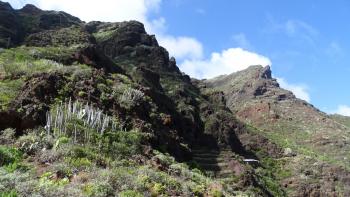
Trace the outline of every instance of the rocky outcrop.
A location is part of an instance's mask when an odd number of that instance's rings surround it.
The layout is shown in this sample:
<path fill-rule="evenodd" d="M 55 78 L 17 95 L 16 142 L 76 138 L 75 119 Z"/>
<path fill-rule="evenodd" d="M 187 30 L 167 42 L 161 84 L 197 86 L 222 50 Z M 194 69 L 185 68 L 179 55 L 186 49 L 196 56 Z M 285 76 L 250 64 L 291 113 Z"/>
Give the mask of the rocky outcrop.
<path fill-rule="evenodd" d="M 15 11 L 20 18 L 21 23 L 24 28 L 26 35 L 46 30 L 54 29 L 58 29 L 72 26 L 73 25 L 81 25 L 84 23 L 80 19 L 69 14 L 61 11 L 45 11 L 38 8 L 33 5 L 29 4 L 20 9 Z"/>
<path fill-rule="evenodd" d="M 46 114 L 52 101 L 56 98 L 58 94 L 58 90 L 61 88 L 65 81 L 62 75 L 58 73 L 52 73 L 50 74 L 41 74 L 34 76 L 25 83 L 21 92 L 17 97 L 11 104 L 10 109 L 8 113 L 2 112 L 6 114 L 4 117 L 9 121 L 3 124 L 8 126 L 6 127 L 10 127 L 17 128 L 17 132 L 21 132 L 27 129 L 36 127 L 39 125 L 44 125 L 46 121 Z M 15 125 L 12 124 L 16 121 Z"/>
<path fill-rule="evenodd" d="M 99 69 L 103 69 L 108 72 L 120 73 L 124 73 L 123 69 L 119 66 L 114 63 L 111 59 L 104 55 L 100 49 L 95 45 L 87 45 L 78 50 L 73 54 L 69 60 L 70 64 L 76 61 L 82 64 L 85 64 L 93 67 Z"/>
<path fill-rule="evenodd" d="M 19 10 L 14 10 L 9 6 L 9 11 L 19 17 L 18 21 L 32 20 L 31 23 L 21 23 L 24 33 L 24 42 L 18 44 L 24 44 L 30 47 L 51 47 L 68 48 L 64 57 L 45 57 L 69 66 L 75 62 L 88 65 L 94 68 L 94 76 L 87 78 L 82 78 L 78 81 L 64 81 L 67 79 L 61 74 L 57 74 L 56 79 L 53 75 L 30 76 L 22 91 L 12 105 L 13 111 L 19 111 L 18 116 L 23 121 L 17 129 L 21 130 L 43 124 L 45 120 L 45 114 L 52 99 L 58 96 L 58 92 L 65 86 L 65 96 L 94 103 L 100 108 L 111 114 L 117 115 L 126 120 L 139 125 L 150 123 L 157 137 L 152 142 L 154 146 L 165 148 L 180 160 L 188 159 L 190 154 L 189 150 L 179 144 L 187 144 L 191 147 L 201 144 L 215 148 L 227 148 L 238 154 L 245 155 L 252 154 L 246 152 L 235 133 L 245 130 L 244 125 L 231 118 L 235 117 L 225 105 L 226 100 L 222 92 L 204 96 L 199 87 L 188 76 L 181 73 L 174 58 L 169 58 L 169 54 L 163 47 L 159 46 L 155 36 L 147 34 L 142 23 L 134 21 L 112 23 L 98 22 L 92 22 L 84 24 L 77 18 L 63 12 L 45 11 L 39 9 L 32 5 L 28 5 Z M 152 99 L 153 104 L 140 105 L 131 111 L 124 109 L 110 96 L 105 96 L 101 102 L 102 96 L 111 94 L 107 92 L 102 93 L 97 86 L 100 79 L 113 80 L 106 76 L 115 73 L 122 73 L 127 75 L 134 83 L 138 84 L 143 92 Z M 151 117 L 151 110 L 160 114 L 160 117 Z M 266 71 L 266 77 L 271 75 Z M 74 87 L 74 90 L 66 90 Z"/>
<path fill-rule="evenodd" d="M 22 41 L 23 37 L 23 28 L 21 24 L 20 25 L 19 17 L 15 10 L 13 9 L 9 3 L 0 1 L 0 48 L 8 48 L 18 44 Z"/>
<path fill-rule="evenodd" d="M 21 122 L 22 120 L 20 114 L 16 111 L 10 110 L 6 110 L 8 111 L 0 111 L 0 129 L 1 131 L 7 128 L 14 128 L 18 131 L 23 131 L 21 127 Z M 20 134 L 19 132 L 18 134 Z"/>
<path fill-rule="evenodd" d="M 129 55 L 133 51 L 138 51 L 132 48 L 159 46 L 154 36 L 151 36 L 147 34 L 142 23 L 135 21 L 131 21 L 129 22 L 111 23 L 91 22 L 85 25 L 86 30 L 95 35 L 96 38 L 100 47 L 105 54 L 111 58 L 119 57 L 125 55 Z"/>
<path fill-rule="evenodd" d="M 226 100 L 226 106 L 237 115 L 238 119 L 254 128 L 255 132 L 271 139 L 273 142 L 288 148 L 293 148 L 295 152 L 289 160 L 299 160 L 294 164 L 290 161 L 287 168 L 292 169 L 301 164 L 307 169 L 321 168 L 322 164 L 300 159 L 301 155 L 311 152 L 313 157 L 325 157 L 331 160 L 335 161 L 337 168 L 348 165 L 346 151 L 341 151 L 335 152 L 333 147 L 340 146 L 342 150 L 350 148 L 346 141 L 350 137 L 349 132 L 349 128 L 342 124 L 336 122 L 306 102 L 297 98 L 290 92 L 281 88 L 275 79 L 271 78 L 271 72 L 270 67 L 252 66 L 247 69 L 233 74 L 203 81 L 205 85 L 217 91 L 222 91 Z M 333 190 L 334 181 L 329 179 L 323 179 L 324 173 L 329 173 L 330 169 L 325 168 L 315 173 L 312 179 L 322 181 L 322 184 L 313 184 L 300 178 L 305 175 L 298 176 L 299 171 L 294 172 L 293 183 L 287 187 L 296 192 L 292 196 L 320 196 L 326 192 L 329 196 L 338 195 Z M 248 150 L 265 149 L 271 157 L 282 157 L 282 150 L 269 141 L 264 141 L 260 136 L 257 138 L 251 135 L 243 134 L 239 136 L 240 140 Z M 344 173 L 335 173 L 334 175 L 338 181 L 335 182 L 346 187 L 350 182 L 340 180 Z M 250 145 L 245 144 L 249 141 Z"/>
<path fill-rule="evenodd" d="M 275 79 L 271 78 L 271 71 L 269 66 L 265 67 L 259 66 L 252 66 L 247 69 L 242 71 L 225 76 L 223 76 L 209 80 L 207 80 L 207 86 L 210 87 L 222 90 L 225 94 L 227 100 L 227 104 L 230 109 L 236 111 L 245 101 L 250 100 L 261 99 L 265 98 L 271 101 L 279 101 L 291 99 L 291 100 L 295 100 L 295 96 L 290 92 L 283 89 L 279 88 L 279 85 Z"/>
<path fill-rule="evenodd" d="M 61 28 L 57 30 L 47 30 L 29 35 L 26 39 L 24 44 L 28 46 L 44 47 L 48 46 L 57 47 L 68 47 L 74 45 L 82 45 L 82 46 L 95 43 L 95 40 L 93 36 L 86 32 L 79 26 L 73 26 L 71 27 L 65 28 Z"/>
<path fill-rule="evenodd" d="M 64 12 L 50 11 L 44 11 L 34 6 L 29 4 L 18 10 L 13 9 L 9 3 L 4 2 L 0 2 L 0 48 L 5 48 L 17 46 L 22 44 L 22 43 L 28 35 L 46 30 L 51 30 L 58 29 L 75 25 L 81 26 L 83 23 L 81 20 L 68 14 Z"/>
<path fill-rule="evenodd" d="M 23 73 L 26 81 L 16 98 L 12 101 L 8 111 L 0 111 L 0 130 L 10 127 L 16 128 L 18 136 L 27 129 L 44 125 L 46 113 L 52 103 L 69 99 L 91 104 L 111 116 L 117 117 L 122 123 L 122 129 L 136 129 L 149 134 L 148 143 L 154 148 L 172 154 L 178 161 L 189 161 L 193 158 L 206 170 L 240 177 L 239 190 L 250 187 L 259 188 L 262 196 L 272 196 L 271 189 L 278 189 L 277 193 L 284 194 L 276 182 L 280 181 L 286 189 L 295 191 L 291 196 L 319 196 L 323 193 L 338 195 L 336 190 L 339 185 L 345 188 L 349 186 L 349 172 L 341 166 L 349 165 L 347 157 L 349 148 L 349 129 L 346 119 L 334 117 L 339 123 L 334 121 L 308 103 L 297 98 L 289 91 L 282 89 L 272 75 L 270 67 L 254 66 L 239 72 L 209 80 L 195 80 L 182 73 L 177 66 L 175 58 L 170 58 L 167 50 L 159 45 L 154 35 L 148 35 L 142 23 L 132 21 L 112 23 L 98 22 L 85 23 L 67 13 L 41 10 L 32 5 L 28 5 L 19 10 L 13 10 L 9 4 L 0 2 L 0 47 L 14 47 L 25 44 L 29 49 L 36 48 L 58 49 L 63 54 L 46 54 L 33 52 L 30 56 L 34 61 L 48 59 L 61 63 L 59 71 L 51 71 L 34 74 Z M 135 101 L 131 98 L 123 98 L 130 90 L 139 93 L 139 98 Z M 269 183 L 271 188 L 264 190 Z M 265 181 L 262 177 L 269 177 Z"/>

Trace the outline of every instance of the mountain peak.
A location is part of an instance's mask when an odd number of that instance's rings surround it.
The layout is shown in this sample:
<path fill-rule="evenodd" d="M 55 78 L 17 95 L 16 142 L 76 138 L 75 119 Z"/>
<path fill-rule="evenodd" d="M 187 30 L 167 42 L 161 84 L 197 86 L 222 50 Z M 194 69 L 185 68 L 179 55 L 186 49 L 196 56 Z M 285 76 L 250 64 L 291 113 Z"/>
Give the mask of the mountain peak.
<path fill-rule="evenodd" d="M 282 89 L 272 75 L 271 66 L 254 65 L 240 71 L 208 80 L 192 79 L 180 71 L 174 58 L 170 58 L 167 50 L 159 45 L 154 35 L 147 34 L 144 25 L 138 21 L 108 22 L 95 21 L 87 23 L 67 13 L 59 11 L 46 11 L 29 4 L 18 10 L 0 1 L 0 47 L 4 48 L 0 52 L 0 174 L 8 178 L 1 186 L 17 196 L 87 196 L 162 196 L 224 196 L 252 196 L 319 196 L 325 192 L 329 196 L 349 196 L 340 189 L 350 187 L 350 171 L 341 167 L 349 167 L 350 133 L 350 120 L 345 117 L 325 115 L 304 101 L 298 99 L 289 91 Z M 29 178 L 18 181 L 17 175 Z M 8 195 L 1 190 L 0 196 Z M 22 158 L 11 158 L 19 154 Z M 183 166 L 176 162 L 187 162 Z M 29 184 L 34 187 L 24 187 Z"/>
<path fill-rule="evenodd" d="M 272 74 L 270 66 L 265 66 L 261 71 L 261 75 L 259 75 L 263 78 L 268 79 L 272 79 L 272 77 L 271 72 Z"/>
<path fill-rule="evenodd" d="M 4 2 L 0 1 L 0 10 L 8 10 L 6 11 L 10 10 L 13 10 L 12 6 L 7 2 Z"/>
<path fill-rule="evenodd" d="M 37 14 L 43 11 L 35 6 L 36 5 L 30 4 L 26 4 L 23 8 L 18 11 L 29 14 Z"/>
<path fill-rule="evenodd" d="M 237 72 L 244 72 L 251 73 L 255 73 L 256 77 L 266 79 L 272 79 L 272 74 L 271 67 L 269 66 L 256 65 L 252 65 L 245 69 Z M 236 73 L 231 73 L 233 74 L 237 73 L 235 72 Z"/>

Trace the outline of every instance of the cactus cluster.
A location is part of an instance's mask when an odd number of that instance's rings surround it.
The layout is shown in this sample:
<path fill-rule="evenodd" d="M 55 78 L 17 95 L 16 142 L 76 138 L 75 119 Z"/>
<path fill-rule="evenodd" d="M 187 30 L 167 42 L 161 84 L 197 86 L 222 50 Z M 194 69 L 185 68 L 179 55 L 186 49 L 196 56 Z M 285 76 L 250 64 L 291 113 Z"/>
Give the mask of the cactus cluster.
<path fill-rule="evenodd" d="M 58 137 L 69 134 L 74 135 L 74 141 L 77 141 L 77 135 L 84 131 L 84 139 L 87 140 L 90 138 L 89 130 L 93 130 L 102 136 L 107 129 L 112 130 L 116 130 L 118 125 L 111 116 L 105 114 L 99 109 L 93 107 L 92 104 L 84 104 L 78 101 L 73 102 L 70 98 L 69 101 L 64 103 L 62 102 L 58 105 L 47 112 L 46 117 L 46 122 L 45 129 L 48 135 L 52 135 Z M 79 130 L 80 127 L 73 123 L 75 123 L 81 122 L 85 128 L 90 128 L 83 131 Z M 74 128 L 68 127 L 68 123 L 72 123 Z"/>

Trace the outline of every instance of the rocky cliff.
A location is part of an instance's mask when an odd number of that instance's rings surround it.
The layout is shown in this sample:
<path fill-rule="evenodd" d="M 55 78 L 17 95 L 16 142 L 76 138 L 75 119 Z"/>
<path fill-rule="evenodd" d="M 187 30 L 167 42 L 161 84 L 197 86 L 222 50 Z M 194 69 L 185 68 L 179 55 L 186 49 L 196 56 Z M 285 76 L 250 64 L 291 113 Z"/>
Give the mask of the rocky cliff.
<path fill-rule="evenodd" d="M 335 195 L 336 185 L 333 179 L 341 179 L 344 184 L 350 184 L 346 181 L 349 174 L 347 171 L 349 165 L 348 152 L 350 148 L 348 140 L 349 138 L 349 129 L 343 119 L 343 124 L 333 120 L 336 116 L 333 118 L 320 111 L 305 101 L 298 99 L 290 92 L 280 88 L 276 80 L 271 77 L 271 72 L 270 67 L 252 66 L 245 70 L 225 76 L 221 76 L 204 82 L 206 86 L 223 92 L 227 101 L 226 104 L 232 112 L 234 112 L 239 120 L 254 127 L 259 132 L 288 151 L 295 152 L 293 157 L 287 159 L 288 163 L 287 168 L 292 170 L 293 174 L 297 174 L 304 170 L 308 171 L 312 169 L 312 173 L 301 179 L 294 177 L 297 181 L 293 180 L 285 184 L 288 188 L 290 184 L 295 191 L 295 185 L 299 185 L 299 190 L 305 190 L 303 184 L 315 185 L 312 187 L 321 188 L 317 195 L 324 193 L 328 195 Z M 316 195 L 314 190 L 310 194 L 307 190 L 305 195 Z M 311 162 L 307 161 L 310 157 L 316 159 Z M 330 172 L 332 174 L 333 178 L 328 177 Z M 334 173 L 335 169 L 340 174 Z M 305 169 L 300 169 L 301 165 Z M 315 179 L 318 183 L 314 183 Z"/>
<path fill-rule="evenodd" d="M 142 195 L 203 196 L 297 196 L 348 195 L 349 178 L 348 165 L 348 127 L 335 121 L 309 104 L 296 98 L 291 92 L 281 89 L 275 79 L 271 77 L 270 67 L 252 66 L 246 70 L 209 80 L 192 79 L 180 71 L 174 58 L 170 57 L 166 49 L 159 45 L 154 35 L 147 34 L 142 23 L 136 21 L 120 22 L 94 22 L 86 23 L 75 17 L 63 12 L 41 10 L 29 4 L 17 11 L 7 3 L 0 3 L 0 121 L 0 157 L 0 175 L 0 195 L 16 194 L 22 196 L 29 194 L 45 196 L 138 196 Z"/>

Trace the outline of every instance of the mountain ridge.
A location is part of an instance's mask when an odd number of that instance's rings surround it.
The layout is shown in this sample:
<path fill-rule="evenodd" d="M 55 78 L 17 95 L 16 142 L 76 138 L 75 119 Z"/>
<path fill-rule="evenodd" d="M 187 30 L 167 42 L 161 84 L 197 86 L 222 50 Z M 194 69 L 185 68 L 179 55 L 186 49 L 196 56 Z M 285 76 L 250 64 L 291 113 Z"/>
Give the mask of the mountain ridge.
<path fill-rule="evenodd" d="M 42 11 L 31 4 L 15 11 L 9 4 L 0 2 L 0 10 L 6 10 L 0 22 L 0 39 L 5 40 L 10 36 L 14 43 L 0 42 L 0 47 L 7 48 L 0 51 L 0 89 L 0 109 L 1 150 L 11 148 L 21 151 L 26 155 L 22 164 L 29 163 L 42 180 L 57 182 L 65 180 L 64 186 L 56 185 L 37 185 L 40 189 L 29 193 L 46 196 L 60 193 L 62 188 L 69 188 L 75 184 L 74 177 L 86 174 L 91 188 L 86 190 L 86 183 L 78 181 L 80 190 L 74 190 L 76 196 L 96 196 L 92 190 L 109 191 L 100 196 L 114 196 L 127 191 L 143 195 L 232 196 L 236 195 L 257 196 L 297 196 L 348 195 L 349 177 L 347 152 L 348 148 L 348 128 L 343 127 L 306 102 L 298 99 L 290 92 L 281 88 L 272 76 L 270 67 L 252 66 L 245 70 L 209 80 L 192 79 L 178 69 L 175 58 L 170 58 L 167 50 L 159 45 L 154 35 L 148 35 L 142 23 L 135 21 L 110 23 L 104 22 L 83 22 L 79 19 L 66 13 L 51 11 Z M 68 109 L 72 102 L 86 104 L 85 113 L 94 107 L 116 121 L 119 129 L 110 128 L 103 134 L 86 133 L 78 138 L 84 139 L 84 143 L 77 144 L 76 130 L 93 131 L 84 121 L 67 119 L 67 124 L 54 129 L 66 134 L 57 136 L 45 135 L 48 122 L 48 113 L 59 112 L 59 108 Z M 125 186 L 128 190 L 109 181 L 101 190 L 92 181 L 99 181 L 100 174 L 91 177 L 94 171 L 111 170 L 110 175 L 128 165 L 114 163 L 127 158 L 132 163 L 133 171 L 142 183 L 131 181 Z M 29 189 L 0 183 L 0 193 L 14 191 L 21 196 Z M 19 24 L 20 33 L 8 31 L 3 27 L 18 28 L 7 24 L 6 17 Z M 79 161 L 67 154 L 76 149 L 85 152 Z M 217 169 L 216 174 L 229 174 L 228 179 L 220 176 L 211 178 L 210 169 Z M 63 164 L 67 169 L 58 170 L 41 168 L 46 163 L 57 168 Z M 44 164 L 40 164 L 43 154 L 55 155 L 60 150 L 64 157 L 57 155 L 44 160 Z M 201 158 L 201 150 L 213 153 L 208 161 Z M 8 134 L 10 128 L 16 129 L 13 138 L 1 142 Z M 190 168 L 181 168 L 181 172 L 172 167 L 186 163 Z M 11 172 L 3 173 L 7 177 L 22 171 L 16 168 Z M 45 143 L 50 145 L 35 151 L 31 148 Z M 182 171 L 189 172 L 199 177 L 186 178 Z M 187 180 L 187 189 L 175 185 Z M 102 158 L 93 157 L 94 150 L 99 150 Z M 139 135 L 146 135 L 144 142 L 137 141 Z M 158 177 L 163 176 L 174 181 L 169 183 Z M 44 135 L 42 139 L 32 138 L 32 131 L 37 136 Z M 128 147 L 137 147 L 130 155 Z M 55 143 L 46 140 L 51 136 Z M 148 174 L 143 172 L 144 167 L 149 170 Z M 83 168 L 85 164 L 94 170 Z M 31 181 L 38 180 L 29 175 Z M 44 173 L 52 173 L 47 178 Z M 114 153 L 120 149 L 126 151 Z"/>

